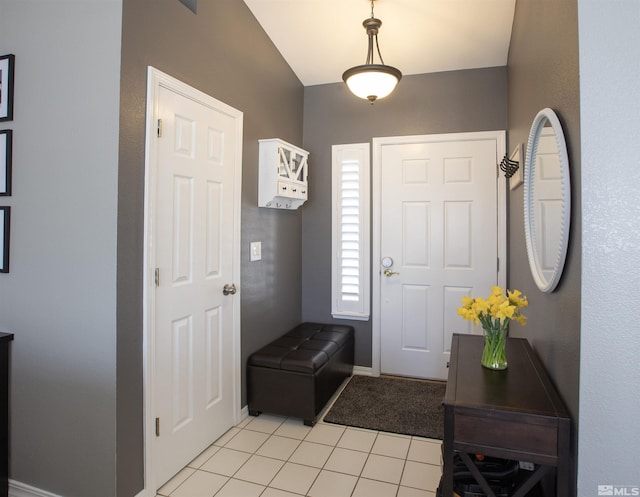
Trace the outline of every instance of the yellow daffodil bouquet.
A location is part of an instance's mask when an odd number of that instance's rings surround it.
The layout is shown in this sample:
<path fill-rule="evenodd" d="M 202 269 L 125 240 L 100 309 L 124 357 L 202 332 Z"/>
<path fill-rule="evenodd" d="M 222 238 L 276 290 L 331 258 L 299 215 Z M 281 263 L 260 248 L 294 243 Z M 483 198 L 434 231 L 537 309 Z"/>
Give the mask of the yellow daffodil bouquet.
<path fill-rule="evenodd" d="M 493 286 L 491 295 L 486 299 L 479 297 L 475 298 L 466 296 L 462 298 L 463 307 L 458 308 L 458 314 L 466 320 L 473 321 L 476 325 L 481 324 L 485 334 L 485 345 L 482 360 L 482 365 L 491 369 L 505 369 L 507 365 L 505 347 L 507 330 L 510 321 L 515 321 L 524 326 L 527 318 L 521 313 L 521 309 L 528 306 L 528 299 L 518 290 L 507 290 L 506 295 L 501 287 Z"/>

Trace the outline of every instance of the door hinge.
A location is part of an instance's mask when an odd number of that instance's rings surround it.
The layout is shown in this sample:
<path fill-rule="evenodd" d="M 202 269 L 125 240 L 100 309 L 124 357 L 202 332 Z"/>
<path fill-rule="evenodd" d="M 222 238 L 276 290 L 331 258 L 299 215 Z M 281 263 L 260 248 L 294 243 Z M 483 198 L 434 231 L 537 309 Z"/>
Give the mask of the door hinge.
<path fill-rule="evenodd" d="M 157 289 L 159 286 L 159 268 L 155 268 L 154 273 L 154 284 Z"/>
<path fill-rule="evenodd" d="M 158 119 L 157 122 L 157 137 L 162 137 L 162 119 Z"/>
<path fill-rule="evenodd" d="M 158 438 L 160 435 L 160 420 L 158 416 L 156 419 L 155 417 L 155 433 Z"/>
<path fill-rule="evenodd" d="M 501 271 L 500 270 L 500 259 L 498 256 L 497 261 L 497 272 Z"/>

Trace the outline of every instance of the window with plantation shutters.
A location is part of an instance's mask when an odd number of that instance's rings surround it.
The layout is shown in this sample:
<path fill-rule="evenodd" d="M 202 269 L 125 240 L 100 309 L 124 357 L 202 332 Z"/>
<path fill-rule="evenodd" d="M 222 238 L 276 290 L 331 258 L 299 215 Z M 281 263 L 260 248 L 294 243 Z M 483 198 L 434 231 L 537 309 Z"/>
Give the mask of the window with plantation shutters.
<path fill-rule="evenodd" d="M 368 320 L 370 309 L 370 176 L 370 155 L 368 142 L 360 144 L 336 145 L 332 147 L 332 285 L 332 315 L 337 318 L 346 319 Z"/>

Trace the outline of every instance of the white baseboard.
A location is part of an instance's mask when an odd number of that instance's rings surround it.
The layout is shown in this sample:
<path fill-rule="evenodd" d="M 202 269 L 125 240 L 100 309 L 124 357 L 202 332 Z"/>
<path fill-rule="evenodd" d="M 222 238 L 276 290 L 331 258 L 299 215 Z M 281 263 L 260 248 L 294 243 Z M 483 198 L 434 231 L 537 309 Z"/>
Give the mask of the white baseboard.
<path fill-rule="evenodd" d="M 353 368 L 353 375 L 374 376 L 372 367 L 355 366 Z"/>
<path fill-rule="evenodd" d="M 9 497 L 62 497 L 62 496 L 48 492 L 14 480 L 9 479 L 9 491 L 8 493 Z M 143 489 L 140 493 L 134 497 L 144 497 L 148 493 Z M 152 495 L 155 495 L 155 493 L 148 492 Z"/>
<path fill-rule="evenodd" d="M 248 409 L 248 405 L 245 405 L 245 406 L 241 408 L 240 414 L 240 418 L 239 422 L 241 422 L 245 420 L 249 415 Z"/>
<path fill-rule="evenodd" d="M 136 496 L 133 497 L 146 497 L 147 495 L 147 491 L 146 489 L 142 489 Z M 155 495 L 155 492 L 149 492 L 151 496 Z"/>
<path fill-rule="evenodd" d="M 9 497 L 61 497 L 61 496 L 42 490 L 20 482 L 9 479 Z"/>

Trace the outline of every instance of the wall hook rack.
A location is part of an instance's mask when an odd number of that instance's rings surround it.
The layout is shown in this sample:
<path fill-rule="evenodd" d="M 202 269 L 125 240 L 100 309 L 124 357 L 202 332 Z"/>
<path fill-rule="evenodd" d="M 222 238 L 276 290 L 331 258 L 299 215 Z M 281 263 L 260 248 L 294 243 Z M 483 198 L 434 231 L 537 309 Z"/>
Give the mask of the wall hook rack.
<path fill-rule="evenodd" d="M 510 178 L 518 171 L 519 167 L 519 161 L 510 159 L 506 154 L 499 165 L 500 169 L 505 173 L 505 178 Z"/>

